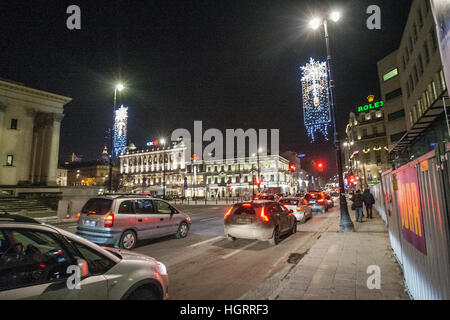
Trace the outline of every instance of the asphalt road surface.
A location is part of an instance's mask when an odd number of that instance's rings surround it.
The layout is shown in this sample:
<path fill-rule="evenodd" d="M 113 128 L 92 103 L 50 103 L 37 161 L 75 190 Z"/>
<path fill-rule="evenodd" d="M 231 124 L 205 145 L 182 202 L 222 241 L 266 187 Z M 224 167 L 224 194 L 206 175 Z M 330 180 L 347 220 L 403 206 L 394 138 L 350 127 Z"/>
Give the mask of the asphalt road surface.
<path fill-rule="evenodd" d="M 329 223 L 328 217 L 338 214 L 338 207 L 333 208 L 324 215 L 315 215 L 304 224 L 299 224 L 297 234 L 285 237 L 277 246 L 273 246 L 266 242 L 240 239 L 235 241 L 230 241 L 225 238 L 223 227 L 223 217 L 229 206 L 176 206 L 190 215 L 192 222 L 191 228 L 187 238 L 177 240 L 174 236 L 151 240 L 140 241 L 134 251 L 151 256 L 162 262 L 166 265 L 169 276 L 169 293 L 170 299 L 190 300 L 208 300 L 215 299 L 234 300 L 240 298 L 259 287 L 273 276 L 288 266 L 296 263 L 307 251 L 327 228 Z M 64 229 L 75 232 L 76 225 L 65 225 Z"/>

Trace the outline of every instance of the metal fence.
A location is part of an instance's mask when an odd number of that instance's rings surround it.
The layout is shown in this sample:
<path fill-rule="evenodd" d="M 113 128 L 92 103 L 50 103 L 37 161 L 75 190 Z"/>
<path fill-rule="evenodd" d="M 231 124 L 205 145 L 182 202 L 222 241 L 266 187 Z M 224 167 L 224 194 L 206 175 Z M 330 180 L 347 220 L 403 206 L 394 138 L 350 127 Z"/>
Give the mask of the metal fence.
<path fill-rule="evenodd" d="M 450 194 L 449 185 L 449 173 L 450 145 L 438 144 L 435 150 L 397 169 L 385 172 L 382 176 L 382 183 L 372 188 L 377 204 L 377 208 L 381 215 L 386 217 L 392 248 L 403 270 L 407 290 L 413 299 L 424 300 L 450 300 L 450 249 L 449 198 Z"/>

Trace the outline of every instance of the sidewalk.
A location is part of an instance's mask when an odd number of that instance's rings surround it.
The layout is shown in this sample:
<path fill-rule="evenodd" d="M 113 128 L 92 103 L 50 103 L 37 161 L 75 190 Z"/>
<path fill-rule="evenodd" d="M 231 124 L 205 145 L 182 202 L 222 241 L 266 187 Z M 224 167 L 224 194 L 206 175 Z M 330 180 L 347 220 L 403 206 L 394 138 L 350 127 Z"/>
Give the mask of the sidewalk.
<path fill-rule="evenodd" d="M 333 221 L 328 229 L 282 282 L 280 286 L 274 291 L 271 298 L 278 300 L 368 300 L 405 300 L 410 298 L 404 290 L 402 271 L 395 258 L 391 248 L 386 226 L 375 211 L 373 220 L 364 219 L 363 223 L 355 223 L 355 233 L 338 233 L 339 216 L 332 217 Z M 372 265 L 380 266 L 381 273 L 381 289 L 368 290 L 367 285 L 367 280 L 372 274 L 367 274 L 367 268 Z M 353 220 L 354 218 L 353 212 L 350 212 Z"/>

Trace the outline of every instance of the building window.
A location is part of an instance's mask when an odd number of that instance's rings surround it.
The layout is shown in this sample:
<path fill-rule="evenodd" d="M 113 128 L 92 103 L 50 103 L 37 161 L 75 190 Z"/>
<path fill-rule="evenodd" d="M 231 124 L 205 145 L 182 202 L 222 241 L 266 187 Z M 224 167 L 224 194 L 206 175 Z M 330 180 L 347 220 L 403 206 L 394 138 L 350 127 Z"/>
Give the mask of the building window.
<path fill-rule="evenodd" d="M 405 116 L 405 112 L 404 109 L 402 109 L 400 110 L 395 112 L 388 115 L 388 121 L 393 121 L 397 119 L 401 118 Z"/>
<path fill-rule="evenodd" d="M 431 84 L 432 88 L 433 96 L 435 101 L 437 98 L 437 94 L 435 81 L 433 80 Z"/>
<path fill-rule="evenodd" d="M 446 85 L 445 78 L 443 70 L 440 70 L 439 75 L 440 80 L 441 84 L 442 92 L 446 90 Z"/>
<path fill-rule="evenodd" d="M 436 34 L 436 32 L 434 28 L 433 27 L 430 31 L 431 41 L 432 39 L 432 44 L 433 46 L 432 47 L 434 53 L 438 48 L 438 44 Z"/>
<path fill-rule="evenodd" d="M 387 101 L 391 100 L 397 97 L 402 95 L 402 90 L 403 89 L 399 88 L 386 94 L 385 99 Z"/>
<path fill-rule="evenodd" d="M 7 155 L 6 166 L 13 166 L 14 162 L 14 156 L 12 155 Z"/>
<path fill-rule="evenodd" d="M 415 84 L 418 85 L 419 81 L 417 66 L 415 64 L 413 68 L 414 76 Z"/>
<path fill-rule="evenodd" d="M 396 68 L 388 72 L 384 75 L 383 74 L 383 78 L 384 82 L 385 82 L 397 76 L 398 76 L 398 68 Z"/>
<path fill-rule="evenodd" d="M 17 128 L 18 120 L 16 119 L 11 119 L 10 125 L 10 129 L 12 129 L 16 130 Z"/>
<path fill-rule="evenodd" d="M 426 11 L 427 15 L 430 11 L 430 0 L 424 0 L 425 4 Z"/>
<path fill-rule="evenodd" d="M 414 43 L 416 43 L 418 39 L 418 35 L 417 26 L 415 22 L 413 25 L 413 29 Z"/>
<path fill-rule="evenodd" d="M 430 61 L 430 55 L 427 41 L 426 40 L 423 46 L 425 57 L 425 64 L 426 62 L 427 66 Z"/>
<path fill-rule="evenodd" d="M 423 18 L 421 8 L 419 7 L 417 11 L 417 15 L 418 21 L 419 29 L 422 29 L 423 25 Z"/>
<path fill-rule="evenodd" d="M 420 75 L 423 75 L 424 71 L 424 66 L 422 56 L 420 53 L 418 57 L 418 61 L 419 71 Z"/>

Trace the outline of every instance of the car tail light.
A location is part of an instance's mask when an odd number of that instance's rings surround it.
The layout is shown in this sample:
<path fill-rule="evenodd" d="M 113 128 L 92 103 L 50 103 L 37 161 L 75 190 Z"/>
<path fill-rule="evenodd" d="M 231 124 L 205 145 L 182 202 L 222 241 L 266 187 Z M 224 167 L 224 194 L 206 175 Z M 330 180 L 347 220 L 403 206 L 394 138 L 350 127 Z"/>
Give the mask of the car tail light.
<path fill-rule="evenodd" d="M 301 207 L 297 207 L 297 212 L 303 211 L 302 210 L 302 208 Z"/>
<path fill-rule="evenodd" d="M 112 214 L 108 214 L 105 218 L 104 222 L 104 226 L 105 228 L 109 228 L 113 226 L 114 222 L 114 215 Z"/>
<path fill-rule="evenodd" d="M 231 212 L 233 208 L 232 206 L 230 209 L 229 207 L 229 209 L 226 213 L 224 217 L 225 221 L 231 213 Z"/>
<path fill-rule="evenodd" d="M 77 220 L 81 219 L 80 218 L 81 212 L 78 212 L 77 216 Z"/>
<path fill-rule="evenodd" d="M 269 220 L 270 220 L 268 216 L 265 215 L 265 207 L 262 207 L 260 214 L 260 218 L 265 222 L 269 222 Z"/>
<path fill-rule="evenodd" d="M 324 201 L 324 199 L 319 199 L 318 201 L 319 203 L 323 203 Z"/>
<path fill-rule="evenodd" d="M 241 205 L 244 207 L 251 207 L 251 203 L 245 203 Z"/>

